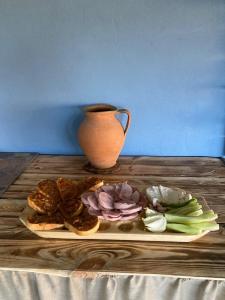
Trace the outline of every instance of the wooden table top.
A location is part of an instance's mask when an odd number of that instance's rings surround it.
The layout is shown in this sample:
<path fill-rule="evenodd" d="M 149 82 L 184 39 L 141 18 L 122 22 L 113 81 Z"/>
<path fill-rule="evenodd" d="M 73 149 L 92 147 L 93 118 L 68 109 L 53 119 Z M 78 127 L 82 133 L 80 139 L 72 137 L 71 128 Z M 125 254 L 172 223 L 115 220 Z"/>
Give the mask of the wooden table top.
<path fill-rule="evenodd" d="M 5 187 L 11 184 L 1 196 L 0 203 L 0 269 L 17 269 L 33 271 L 34 270 L 52 272 L 66 271 L 81 274 L 123 273 L 130 274 L 142 274 L 151 275 L 155 274 L 175 276 L 214 278 L 225 278 L 225 169 L 223 161 L 219 158 L 199 157 L 123 157 L 119 159 L 120 168 L 116 169 L 109 175 L 104 175 L 105 179 L 110 182 L 121 180 L 126 180 L 140 188 L 152 184 L 161 184 L 169 186 L 176 186 L 188 190 L 197 196 L 201 195 L 205 197 L 210 207 L 219 214 L 220 231 L 209 234 L 195 242 L 187 243 L 171 243 L 116 241 L 67 240 L 43 239 L 36 236 L 23 226 L 18 218 L 26 203 L 26 198 L 40 180 L 47 178 L 55 178 L 59 176 L 75 179 L 82 178 L 91 174 L 83 168 L 87 160 L 83 157 L 23 154 L 0 154 L 0 190 L 4 191 Z"/>

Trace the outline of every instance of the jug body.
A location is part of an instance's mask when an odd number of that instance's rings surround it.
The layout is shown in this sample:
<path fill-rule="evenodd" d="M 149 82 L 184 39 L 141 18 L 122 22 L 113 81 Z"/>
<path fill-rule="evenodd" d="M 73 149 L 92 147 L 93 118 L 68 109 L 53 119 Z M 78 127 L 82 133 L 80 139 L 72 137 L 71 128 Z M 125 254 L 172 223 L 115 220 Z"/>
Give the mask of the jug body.
<path fill-rule="evenodd" d="M 98 104 L 85 107 L 85 117 L 79 128 L 78 133 L 78 139 L 81 147 L 85 154 L 88 158 L 89 162 L 95 167 L 101 169 L 110 168 L 115 165 L 124 144 L 127 130 L 129 126 L 130 120 L 130 112 L 124 109 L 119 110 L 115 107 L 111 105 L 103 104 Z M 126 113 L 128 117 L 126 127 L 125 130 L 115 115 L 119 113 Z"/>

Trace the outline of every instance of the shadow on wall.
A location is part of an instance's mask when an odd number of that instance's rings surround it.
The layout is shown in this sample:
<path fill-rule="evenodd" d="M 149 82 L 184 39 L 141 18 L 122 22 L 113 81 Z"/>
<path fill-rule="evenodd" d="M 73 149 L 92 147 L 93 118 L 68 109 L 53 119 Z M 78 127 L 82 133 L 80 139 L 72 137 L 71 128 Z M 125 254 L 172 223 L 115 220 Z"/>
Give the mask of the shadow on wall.
<path fill-rule="evenodd" d="M 30 113 L 28 117 L 24 121 L 23 127 L 27 127 L 25 130 L 25 136 L 29 138 L 30 144 L 30 151 L 35 151 L 43 153 L 42 149 L 45 144 L 45 148 L 49 150 L 45 153 L 69 154 L 70 153 L 82 154 L 82 151 L 78 143 L 77 136 L 77 131 L 84 117 L 83 106 L 79 105 L 74 106 L 62 106 L 37 109 Z M 24 139 L 24 132 L 20 134 Z M 67 149 L 69 153 L 65 153 L 65 149 Z M 32 123 L 32 127 L 27 126 Z M 48 131 L 48 135 L 46 135 L 46 130 Z"/>

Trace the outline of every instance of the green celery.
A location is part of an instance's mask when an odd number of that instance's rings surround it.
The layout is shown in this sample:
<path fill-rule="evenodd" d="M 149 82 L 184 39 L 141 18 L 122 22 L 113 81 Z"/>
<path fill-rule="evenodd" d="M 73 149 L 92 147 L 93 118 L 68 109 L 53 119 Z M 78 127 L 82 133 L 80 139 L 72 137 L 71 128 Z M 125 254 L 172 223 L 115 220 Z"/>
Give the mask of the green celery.
<path fill-rule="evenodd" d="M 210 231 L 214 231 L 219 230 L 219 224 L 218 224 L 214 221 L 210 221 L 212 222 L 204 222 L 196 224 L 193 224 L 190 226 L 198 229 Z"/>
<path fill-rule="evenodd" d="M 187 214 L 186 215 L 186 216 L 190 216 L 194 217 L 195 216 L 199 216 L 203 214 L 203 213 L 202 209 L 201 209 L 194 211 Z"/>
<path fill-rule="evenodd" d="M 185 202 L 181 203 L 177 203 L 171 204 L 161 203 L 162 205 L 170 209 L 171 207 L 171 209 L 174 208 L 180 208 L 185 206 L 191 203 L 197 203 L 197 199 L 195 198 L 191 198 L 193 199 L 188 200 Z"/>
<path fill-rule="evenodd" d="M 167 223 L 167 224 L 166 228 L 170 230 L 171 230 L 184 233 L 190 234 L 192 235 L 199 234 L 203 231 L 201 229 L 195 228 L 191 226 L 182 224 L 171 223 Z"/>
<path fill-rule="evenodd" d="M 202 205 L 201 205 L 197 203 L 193 204 L 189 204 L 183 207 L 175 209 L 169 210 L 166 212 L 170 214 L 185 215 L 189 213 L 193 212 L 202 208 Z"/>
<path fill-rule="evenodd" d="M 165 217 L 166 217 L 168 223 L 173 223 L 192 224 L 196 223 L 207 222 L 215 220 L 218 217 L 212 210 L 205 212 L 201 215 L 192 217 L 193 216 L 187 216 L 177 215 L 173 214 L 165 213 Z"/>

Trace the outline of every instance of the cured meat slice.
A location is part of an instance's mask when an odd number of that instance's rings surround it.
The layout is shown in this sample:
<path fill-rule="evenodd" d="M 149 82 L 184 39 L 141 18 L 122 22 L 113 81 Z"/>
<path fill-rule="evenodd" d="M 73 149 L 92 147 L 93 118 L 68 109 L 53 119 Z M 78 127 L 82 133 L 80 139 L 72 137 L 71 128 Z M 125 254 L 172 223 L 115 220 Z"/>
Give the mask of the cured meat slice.
<path fill-rule="evenodd" d="M 120 190 L 119 197 L 122 199 L 129 199 L 131 196 L 133 192 L 132 188 L 129 184 L 125 183 L 123 183 L 121 187 L 121 192 Z"/>
<path fill-rule="evenodd" d="M 110 216 L 107 216 L 103 218 L 110 221 L 118 221 L 122 219 L 122 217 L 120 216 L 114 217 Z"/>
<path fill-rule="evenodd" d="M 106 211 L 102 211 L 102 213 L 103 217 L 108 218 L 106 217 L 116 218 L 121 216 L 121 215 L 120 211 L 116 210 L 104 210 Z"/>
<path fill-rule="evenodd" d="M 91 192 L 85 192 L 87 193 L 83 193 L 81 196 L 81 199 L 83 203 L 83 204 L 88 205 L 89 205 L 88 196 L 94 194 Z"/>
<path fill-rule="evenodd" d="M 96 210 L 91 207 L 88 208 L 88 212 L 90 215 L 101 216 L 102 216 L 102 214 L 100 210 Z"/>
<path fill-rule="evenodd" d="M 92 193 L 86 193 L 82 195 L 82 201 L 88 209 L 90 214 L 112 221 L 120 220 L 129 219 L 136 217 L 140 211 L 141 211 L 146 200 L 143 194 L 136 189 L 125 182 L 126 183 L 121 183 L 104 185 L 94 192 Z"/>
<path fill-rule="evenodd" d="M 130 220 L 136 218 L 138 215 L 138 213 L 132 213 L 134 214 L 124 215 L 121 217 L 121 221 L 122 220 L 126 221 L 124 220 Z"/>
<path fill-rule="evenodd" d="M 108 209 L 113 209 L 113 197 L 107 193 L 105 192 L 100 192 L 98 198 L 99 203 L 103 208 Z"/>
<path fill-rule="evenodd" d="M 91 207 L 96 210 L 99 210 L 98 203 L 96 198 L 95 195 L 91 194 L 93 195 L 90 195 L 87 197 L 88 203 L 90 206 Z"/>
<path fill-rule="evenodd" d="M 120 202 L 122 201 L 118 202 L 120 201 L 114 203 L 114 205 L 115 209 L 119 209 L 121 210 L 125 209 L 129 209 L 135 206 L 137 204 L 133 202 Z"/>
<path fill-rule="evenodd" d="M 109 193 L 114 191 L 114 186 L 110 185 L 104 185 L 104 187 L 103 185 L 101 189 L 105 192 Z"/>
<path fill-rule="evenodd" d="M 121 214 L 123 215 L 130 214 L 138 212 L 142 210 L 142 206 L 136 206 L 134 207 L 129 209 L 125 209 L 121 210 Z"/>
<path fill-rule="evenodd" d="M 140 194 L 137 190 L 135 191 L 134 191 L 131 197 L 132 201 L 136 202 L 134 203 L 138 203 L 138 202 L 140 198 Z"/>

